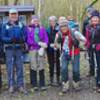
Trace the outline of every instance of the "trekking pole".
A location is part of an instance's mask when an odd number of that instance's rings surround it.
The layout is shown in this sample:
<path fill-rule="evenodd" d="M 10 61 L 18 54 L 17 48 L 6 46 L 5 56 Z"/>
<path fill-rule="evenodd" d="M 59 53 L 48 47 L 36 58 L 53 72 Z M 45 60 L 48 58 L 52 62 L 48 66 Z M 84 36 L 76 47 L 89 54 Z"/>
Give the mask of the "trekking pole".
<path fill-rule="evenodd" d="M 74 60 L 74 49 L 75 49 L 73 45 L 72 49 L 72 53 L 71 62 L 72 66 L 73 66 Z M 74 80 L 69 80 L 72 82 Z M 72 68 L 73 71 L 73 67 Z"/>
<path fill-rule="evenodd" d="M 56 66 L 57 68 L 56 59 L 57 48 L 54 48 L 54 79 L 56 79 L 56 74 L 57 76 L 56 72 L 57 74 Z"/>
<path fill-rule="evenodd" d="M 94 50 L 93 53 L 94 57 L 94 61 L 95 73 L 95 79 L 97 76 L 97 65 L 96 54 Z"/>
<path fill-rule="evenodd" d="M 97 75 L 97 65 L 96 54 L 94 50 L 93 53 L 94 57 L 94 61 L 95 73 L 95 78 Z"/>
<path fill-rule="evenodd" d="M 87 50 L 84 56 L 87 61 L 88 59 L 88 64 L 90 67 L 90 63 L 89 65 L 90 62 L 89 59 L 90 61 L 90 58 L 88 54 L 89 51 Z M 89 90 L 91 87 L 91 77 L 89 75 Z"/>

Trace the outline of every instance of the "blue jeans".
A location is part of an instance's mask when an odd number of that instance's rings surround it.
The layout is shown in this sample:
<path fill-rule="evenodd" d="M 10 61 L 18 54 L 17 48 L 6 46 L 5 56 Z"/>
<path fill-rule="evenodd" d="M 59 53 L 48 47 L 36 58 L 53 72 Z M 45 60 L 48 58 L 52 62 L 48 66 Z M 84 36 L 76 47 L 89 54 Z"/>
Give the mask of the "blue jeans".
<path fill-rule="evenodd" d="M 76 55 L 75 54 L 73 61 L 72 59 L 73 72 L 73 79 L 76 83 L 77 82 L 80 80 L 80 54 Z"/>
<path fill-rule="evenodd" d="M 80 53 L 79 55 L 75 55 L 74 58 L 73 62 L 72 60 L 73 70 L 73 79 L 76 83 L 77 82 L 80 80 Z M 63 52 L 61 59 L 62 66 L 61 67 L 61 72 L 62 80 L 63 82 L 67 82 L 68 80 L 68 67 L 70 60 L 68 60 L 67 61 L 66 56 Z"/>
<path fill-rule="evenodd" d="M 14 75 L 15 77 L 14 73 L 15 75 L 14 70 L 16 66 L 16 78 L 17 82 L 16 82 L 18 87 L 23 87 L 24 86 L 23 77 L 23 54 L 21 49 L 19 48 L 20 49 L 6 48 L 5 54 L 6 56 L 6 63 L 8 75 L 8 83 L 9 87 L 16 85 L 15 84 L 15 80 Z"/>
<path fill-rule="evenodd" d="M 100 89 L 100 51 L 96 51 L 96 55 L 97 67 L 97 74 L 96 81 L 97 87 L 99 87 Z"/>

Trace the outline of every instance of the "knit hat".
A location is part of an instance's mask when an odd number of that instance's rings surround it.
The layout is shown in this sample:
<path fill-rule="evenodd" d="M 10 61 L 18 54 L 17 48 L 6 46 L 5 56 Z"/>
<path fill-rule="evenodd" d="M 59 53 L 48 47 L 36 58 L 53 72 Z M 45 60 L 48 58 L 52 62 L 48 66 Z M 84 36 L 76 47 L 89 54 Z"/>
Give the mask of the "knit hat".
<path fill-rule="evenodd" d="M 91 13 L 91 18 L 95 16 L 99 17 L 100 19 L 100 15 L 99 11 L 96 10 Z"/>
<path fill-rule="evenodd" d="M 34 23 L 35 20 L 39 20 L 40 21 L 38 16 L 34 15 L 33 15 L 31 20 L 31 24 L 35 24 Z M 40 25 L 40 22 L 39 23 Z"/>
<path fill-rule="evenodd" d="M 68 25 L 66 18 L 65 20 L 61 20 L 59 23 L 59 27 L 69 26 Z"/>

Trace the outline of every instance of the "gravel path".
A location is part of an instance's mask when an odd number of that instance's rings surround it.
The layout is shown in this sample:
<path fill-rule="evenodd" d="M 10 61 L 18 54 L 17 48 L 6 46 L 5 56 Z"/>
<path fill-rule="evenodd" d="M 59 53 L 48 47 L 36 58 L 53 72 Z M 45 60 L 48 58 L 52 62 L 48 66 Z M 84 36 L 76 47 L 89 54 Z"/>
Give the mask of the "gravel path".
<path fill-rule="evenodd" d="M 7 92 L 7 87 L 6 74 L 6 70 L 5 72 L 3 68 L 3 88 L 0 93 L 0 100 L 100 100 L 100 94 L 95 92 L 93 89 L 94 86 L 95 88 L 95 80 L 92 76 L 92 78 L 86 77 L 86 75 L 88 72 L 88 63 L 85 59 L 84 61 L 84 58 L 82 54 L 81 61 L 81 79 L 80 84 L 81 90 L 79 91 L 75 91 L 72 89 L 70 89 L 70 91 L 64 95 L 62 96 L 59 95 L 59 93 L 61 89 L 60 87 L 48 87 L 47 91 L 46 92 L 42 92 L 38 91 L 39 92 L 33 92 L 29 84 L 29 72 L 27 72 L 29 71 L 25 72 L 25 78 L 27 85 L 26 85 L 28 89 L 28 94 L 23 94 L 16 92 L 12 95 Z M 48 70 L 47 68 L 47 73 L 46 73 L 47 75 L 45 76 L 48 76 Z M 28 69 L 28 67 L 24 67 L 27 68 L 24 70 L 28 70 Z M 46 77 L 46 80 L 48 80 L 48 77 Z M 71 73 L 71 68 L 70 71 Z"/>

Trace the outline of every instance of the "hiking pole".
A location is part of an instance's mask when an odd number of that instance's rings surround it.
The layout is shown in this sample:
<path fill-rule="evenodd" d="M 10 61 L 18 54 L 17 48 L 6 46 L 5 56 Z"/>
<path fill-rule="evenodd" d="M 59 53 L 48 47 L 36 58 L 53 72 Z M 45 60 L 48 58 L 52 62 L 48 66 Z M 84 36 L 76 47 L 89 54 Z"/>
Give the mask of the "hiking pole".
<path fill-rule="evenodd" d="M 91 59 L 88 54 L 88 52 L 90 51 L 86 50 L 84 57 L 87 62 L 88 59 L 88 66 L 90 66 L 90 59 Z M 88 82 L 89 86 L 89 90 L 91 86 L 91 78 L 89 74 L 89 84 Z M 89 68 L 89 70 L 90 70 L 90 69 Z"/>
<path fill-rule="evenodd" d="M 94 61 L 95 73 L 95 77 L 97 77 L 97 72 L 96 74 L 97 70 L 97 65 L 96 54 L 94 50 L 93 52 L 94 57 Z"/>
<path fill-rule="evenodd" d="M 73 70 L 74 58 L 74 49 L 75 49 L 73 45 L 72 50 L 72 55 L 71 59 L 72 69 Z M 73 82 L 73 79 L 69 80 L 72 82 Z M 71 72 L 72 72 L 72 71 L 71 70 Z"/>
<path fill-rule="evenodd" d="M 56 74 L 57 76 L 56 72 L 57 74 L 56 66 L 57 68 L 56 59 L 57 48 L 54 48 L 54 79 L 57 77 Z M 56 79 L 56 81 L 57 81 L 57 80 Z"/>
<path fill-rule="evenodd" d="M 94 57 L 94 61 L 95 73 L 95 79 L 97 76 L 97 66 L 98 68 L 97 64 L 96 55 L 95 49 L 93 52 Z"/>

